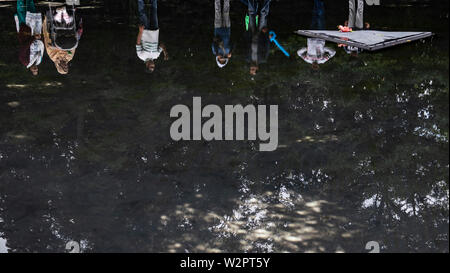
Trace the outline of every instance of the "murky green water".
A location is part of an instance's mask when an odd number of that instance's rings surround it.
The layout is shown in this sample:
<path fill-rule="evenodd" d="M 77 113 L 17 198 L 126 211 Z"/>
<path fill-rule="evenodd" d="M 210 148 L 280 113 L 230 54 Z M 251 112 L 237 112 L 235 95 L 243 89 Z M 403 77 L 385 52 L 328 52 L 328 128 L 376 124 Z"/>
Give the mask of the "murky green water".
<path fill-rule="evenodd" d="M 352 57 L 332 43 L 327 45 L 337 50 L 336 56 L 316 71 L 297 57 L 288 59 L 273 47 L 267 64 L 262 65 L 257 76 L 251 77 L 248 72 L 243 26 L 244 8 L 238 0 L 232 3 L 232 36 L 236 46 L 231 63 L 222 71 L 217 68 L 210 47 L 213 36 L 213 5 L 200 1 L 160 1 L 160 39 L 166 43 L 171 59 L 167 62 L 158 61 L 155 73 L 148 75 L 135 55 L 136 22 L 128 12 L 98 3 L 78 11 L 85 23 L 85 31 L 67 76 L 58 75 L 51 61 L 45 56 L 38 78 L 30 75 L 18 61 L 16 36 L 13 18 L 15 1 L 0 1 L 0 251 L 19 252 L 65 252 L 66 243 L 72 240 L 80 243 L 83 252 L 337 252 L 364 252 L 368 241 L 378 241 L 382 252 L 448 252 L 449 216 L 449 110 L 448 1 L 384 1 L 382 7 L 366 7 L 366 17 L 373 29 L 434 31 L 437 35 L 431 39 Z M 201 96 L 204 104 L 279 104 L 279 149 L 270 153 L 258 152 L 258 142 L 173 142 L 169 135 L 171 107 L 179 103 L 191 105 L 193 96 Z M 291 33 L 311 25 L 312 1 L 285 1 L 272 2 L 269 27 L 277 31 L 279 39 L 292 54 L 306 45 L 306 40 Z M 332 30 L 347 18 L 346 2 L 328 1 L 326 5 L 326 26 Z"/>

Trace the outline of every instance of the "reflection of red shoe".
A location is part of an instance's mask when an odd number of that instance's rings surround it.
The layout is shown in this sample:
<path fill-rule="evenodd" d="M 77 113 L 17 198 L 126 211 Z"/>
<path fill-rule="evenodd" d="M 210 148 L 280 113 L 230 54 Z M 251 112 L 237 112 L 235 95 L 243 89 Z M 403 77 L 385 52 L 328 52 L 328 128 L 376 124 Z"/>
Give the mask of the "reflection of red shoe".
<path fill-rule="evenodd" d="M 347 26 L 345 26 L 339 25 L 338 28 L 341 32 L 352 32 L 352 28 L 351 28 Z"/>

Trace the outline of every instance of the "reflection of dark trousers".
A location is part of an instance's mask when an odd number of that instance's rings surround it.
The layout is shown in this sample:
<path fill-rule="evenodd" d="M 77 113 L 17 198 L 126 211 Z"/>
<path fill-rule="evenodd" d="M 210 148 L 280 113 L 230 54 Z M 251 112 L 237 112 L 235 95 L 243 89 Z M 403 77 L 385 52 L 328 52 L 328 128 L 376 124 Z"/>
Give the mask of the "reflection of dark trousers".
<path fill-rule="evenodd" d="M 314 0 L 314 5 L 312 18 L 311 29 L 316 30 L 324 30 L 325 28 L 325 9 L 324 0 Z"/>
<path fill-rule="evenodd" d="M 257 29 L 256 24 L 256 17 L 259 11 L 259 22 L 258 29 L 261 30 L 266 27 L 267 27 L 267 18 L 269 14 L 270 8 L 270 4 L 271 0 L 265 0 L 261 1 L 264 2 L 260 8 L 259 1 L 257 0 L 248 0 L 248 12 L 250 19 L 249 26 L 253 34 L 256 30 Z"/>
<path fill-rule="evenodd" d="M 349 0 L 349 13 L 348 26 L 352 28 L 355 27 L 361 29 L 363 28 L 363 20 L 364 4 L 364 0 L 357 0 L 357 2 L 358 6 L 356 8 L 356 5 L 355 0 Z"/>
<path fill-rule="evenodd" d="M 157 0 L 150 0 L 150 12 L 148 17 L 146 7 L 144 0 L 137 0 L 138 4 L 138 8 L 140 24 L 144 26 L 145 29 L 152 30 L 156 30 L 160 27 L 158 25 L 157 4 Z"/>

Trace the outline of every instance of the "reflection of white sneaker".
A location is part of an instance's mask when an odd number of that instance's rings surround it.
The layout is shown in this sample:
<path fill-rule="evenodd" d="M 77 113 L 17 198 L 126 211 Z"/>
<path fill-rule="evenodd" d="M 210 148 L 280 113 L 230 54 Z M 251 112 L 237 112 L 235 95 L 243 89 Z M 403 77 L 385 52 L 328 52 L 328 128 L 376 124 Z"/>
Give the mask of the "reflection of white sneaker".
<path fill-rule="evenodd" d="M 62 19 L 62 10 L 57 10 L 55 17 L 54 15 L 54 20 L 60 23 L 61 23 Z"/>
<path fill-rule="evenodd" d="M 63 11 L 63 14 L 62 15 L 64 20 L 67 24 L 71 24 L 73 20 L 73 18 L 69 16 L 70 15 L 66 12 L 68 11 Z"/>

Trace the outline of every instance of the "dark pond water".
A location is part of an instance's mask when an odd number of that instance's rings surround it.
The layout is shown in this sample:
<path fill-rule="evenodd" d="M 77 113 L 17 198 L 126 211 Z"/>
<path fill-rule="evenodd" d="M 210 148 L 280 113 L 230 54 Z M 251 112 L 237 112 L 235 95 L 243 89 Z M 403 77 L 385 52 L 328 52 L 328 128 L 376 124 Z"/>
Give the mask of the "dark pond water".
<path fill-rule="evenodd" d="M 115 1 L 107 3 L 85 1 L 78 11 L 84 22 L 84 33 L 67 75 L 59 75 L 49 58 L 45 55 L 38 77 L 33 77 L 17 59 L 18 45 L 14 23 L 15 1 L 0 0 L 0 252 L 65 252 L 68 241 L 79 242 L 83 252 L 363 252 L 368 241 L 378 241 L 382 252 L 448 252 L 449 216 L 449 55 L 448 1 L 381 1 L 380 7 L 366 7 L 365 18 L 373 29 L 389 30 L 432 31 L 437 34 L 433 38 L 372 53 L 364 52 L 355 57 L 333 44 L 326 44 L 337 51 L 336 56 L 316 70 L 296 56 L 288 59 L 272 46 L 269 58 L 256 76 L 250 76 L 244 34 L 245 7 L 237 0 L 231 3 L 232 37 L 235 47 L 231 62 L 225 69 L 218 69 L 211 51 L 214 15 L 213 1 L 159 1 L 160 39 L 165 42 L 171 58 L 166 63 L 158 59 L 154 74 L 147 74 L 135 51 L 137 24 L 134 7 Z M 171 107 L 179 103 L 191 105 L 193 96 L 201 96 L 204 104 L 279 104 L 279 148 L 273 152 L 260 152 L 257 141 L 205 142 L 174 142 L 169 135 Z M 313 1 L 272 1 L 268 27 L 276 31 L 279 39 L 292 54 L 305 45 L 307 40 L 292 33 L 298 29 L 308 29 L 311 24 Z M 325 1 L 327 29 L 334 29 L 347 18 L 347 1 Z M 38 1 L 38 10 L 45 11 L 47 5 Z"/>

